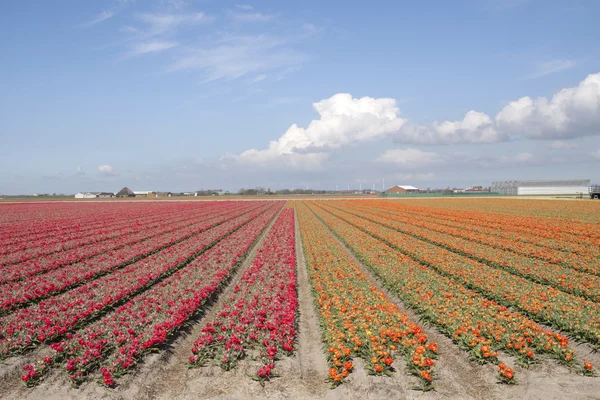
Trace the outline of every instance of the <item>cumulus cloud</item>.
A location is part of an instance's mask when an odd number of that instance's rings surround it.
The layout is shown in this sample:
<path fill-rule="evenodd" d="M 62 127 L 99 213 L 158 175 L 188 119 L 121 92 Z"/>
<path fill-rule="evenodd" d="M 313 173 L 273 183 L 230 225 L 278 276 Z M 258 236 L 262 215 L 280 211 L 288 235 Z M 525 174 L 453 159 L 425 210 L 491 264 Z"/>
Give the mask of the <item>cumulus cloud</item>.
<path fill-rule="evenodd" d="M 405 168 L 419 168 L 440 163 L 441 159 L 437 153 L 431 152 L 427 152 L 413 148 L 408 148 L 404 149 L 397 149 L 387 150 L 376 159 L 377 162 L 391 164 Z"/>
<path fill-rule="evenodd" d="M 399 130 L 395 136 L 396 142 L 422 144 L 451 144 L 474 143 L 490 143 L 507 140 L 508 136 L 498 131 L 494 123 L 490 117 L 484 113 L 471 110 L 465 116 L 462 120 L 454 121 L 434 122 L 428 125 L 420 125 L 408 123 Z"/>
<path fill-rule="evenodd" d="M 375 99 L 370 97 L 354 98 L 349 94 L 338 94 L 329 98 L 313 104 L 314 109 L 319 115 L 319 119 L 313 120 L 306 129 L 294 124 L 278 139 L 270 142 L 268 148 L 263 150 L 252 149 L 244 152 L 237 157 L 241 162 L 263 164 L 261 163 L 283 160 L 289 165 L 299 168 L 309 168 L 313 165 L 318 165 L 327 158 L 327 154 L 329 150 L 366 141 L 380 139 L 398 131 L 406 120 L 399 118 L 399 110 L 394 99 L 382 98 Z"/>
<path fill-rule="evenodd" d="M 106 175 L 115 175 L 112 165 L 105 164 L 103 165 L 98 166 L 98 170 L 101 174 Z"/>
<path fill-rule="evenodd" d="M 563 139 L 596 134 L 600 134 L 600 73 L 590 75 L 576 87 L 562 89 L 550 99 L 542 97 L 534 100 L 527 97 L 511 102 L 499 112 L 494 119 L 481 112 L 469 111 L 462 120 L 454 121 L 434 122 L 428 125 L 413 124 L 400 117 L 400 111 L 395 100 L 390 98 L 353 98 L 350 94 L 341 93 L 312 104 L 319 117 L 312 121 L 306 128 L 293 124 L 279 139 L 271 141 L 265 150 L 251 149 L 232 157 L 244 163 L 265 164 L 279 163 L 299 169 L 319 169 L 333 150 L 367 141 L 392 137 L 398 142 L 417 144 L 442 144 L 491 143 L 517 139 L 555 139 L 550 147 L 556 149 L 571 148 L 575 146 Z M 375 161 L 407 168 L 420 168 L 429 165 L 458 161 L 447 158 L 443 159 L 434 153 L 411 148 L 389 150 L 380 155 Z M 470 159 L 473 165 L 489 168 L 494 166 L 537 165 L 543 162 L 529 153 L 521 153 L 516 155 L 478 159 Z"/>
<path fill-rule="evenodd" d="M 544 97 L 533 99 L 527 96 L 511 102 L 498 112 L 494 119 L 484 113 L 470 110 L 461 121 L 434 122 L 427 125 L 419 125 L 411 123 L 404 124 L 394 136 L 395 140 L 402 143 L 425 144 L 493 143 L 515 139 L 567 139 L 600 134 L 600 72 L 588 76 L 575 87 L 565 88 L 553 95 L 551 99 Z"/>
<path fill-rule="evenodd" d="M 496 115 L 496 123 L 499 129 L 514 135 L 535 139 L 565 139 L 600 134 L 600 73 L 590 75 L 577 86 L 560 90 L 550 100 L 544 97 L 533 99 L 527 96 L 510 103 Z"/>

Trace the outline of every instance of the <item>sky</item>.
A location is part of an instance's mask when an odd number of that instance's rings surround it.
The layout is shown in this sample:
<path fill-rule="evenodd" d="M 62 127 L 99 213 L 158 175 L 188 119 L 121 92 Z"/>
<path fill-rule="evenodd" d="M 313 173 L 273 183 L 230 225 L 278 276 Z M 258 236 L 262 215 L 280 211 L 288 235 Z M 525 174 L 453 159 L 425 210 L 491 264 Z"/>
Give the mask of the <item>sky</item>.
<path fill-rule="evenodd" d="M 490 186 L 493 181 L 528 179 L 589 179 L 600 184 L 600 34 L 599 1 L 485 0 L 427 1 L 329 1 L 128 0 L 4 0 L 0 4 L 0 194 L 73 193 L 80 191 L 118 191 L 125 185 L 134 190 L 181 191 L 216 188 L 233 191 L 253 187 L 335 189 L 382 188 L 397 184 L 428 188 Z"/>

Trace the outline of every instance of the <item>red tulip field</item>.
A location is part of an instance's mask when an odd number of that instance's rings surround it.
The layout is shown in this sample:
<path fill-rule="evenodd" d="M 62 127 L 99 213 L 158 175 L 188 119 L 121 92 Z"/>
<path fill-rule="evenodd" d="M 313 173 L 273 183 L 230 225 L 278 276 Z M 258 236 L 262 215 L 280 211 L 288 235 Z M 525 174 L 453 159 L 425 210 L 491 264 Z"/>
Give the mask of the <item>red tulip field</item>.
<path fill-rule="evenodd" d="M 0 392 L 3 398 L 245 398 L 302 399 L 321 398 L 588 399 L 600 394 L 600 207 L 592 201 L 510 199 L 304 200 L 259 200 L 252 201 L 70 202 L 0 204 Z"/>

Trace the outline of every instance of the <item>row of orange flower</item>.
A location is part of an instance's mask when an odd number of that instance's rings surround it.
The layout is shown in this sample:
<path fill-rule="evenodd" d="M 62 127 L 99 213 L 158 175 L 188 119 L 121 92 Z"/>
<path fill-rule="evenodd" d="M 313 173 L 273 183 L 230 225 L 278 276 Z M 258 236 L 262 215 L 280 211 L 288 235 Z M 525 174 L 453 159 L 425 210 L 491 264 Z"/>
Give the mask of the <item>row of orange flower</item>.
<path fill-rule="evenodd" d="M 471 239 L 470 234 L 465 229 L 459 238 L 456 230 L 452 230 L 434 223 L 423 222 L 404 214 L 390 214 L 374 207 L 368 210 L 356 208 L 350 203 L 343 204 L 343 209 L 355 215 L 421 239 L 484 263 L 496 268 L 502 269 L 535 282 L 552 286 L 559 290 L 581 296 L 596 302 L 600 302 L 600 276 L 576 271 L 569 267 L 548 262 L 493 246 L 493 240 L 484 243 L 486 238 Z M 593 264 L 580 264 L 590 269 L 598 270 L 597 266 Z"/>
<path fill-rule="evenodd" d="M 437 350 L 437 345 L 428 341 L 419 326 L 411 322 L 406 314 L 402 312 L 363 274 L 358 266 L 304 204 L 299 204 L 297 208 L 309 276 L 313 288 L 314 300 L 319 316 L 323 340 L 326 346 L 329 365 L 329 377 L 334 385 L 340 384 L 353 370 L 352 358 L 362 358 L 369 373 L 380 375 L 388 375 L 393 371 L 394 359 L 399 353 L 404 356 L 410 371 L 419 378 L 424 390 L 431 388 L 434 360 Z"/>
<path fill-rule="evenodd" d="M 568 347 L 568 339 L 563 335 L 544 329 L 528 318 L 465 287 L 449 277 L 439 274 L 432 268 L 416 261 L 397 249 L 388 245 L 381 240 L 336 216 L 330 207 L 320 204 L 311 203 L 310 207 L 381 280 L 383 284 L 409 305 L 451 338 L 460 347 L 469 351 L 472 358 L 482 363 L 492 362 L 499 365 L 498 351 L 504 351 L 517 357 L 521 363 L 528 364 L 534 362 L 537 353 L 544 353 L 556 358 L 567 364 L 574 365 L 574 351 Z M 500 371 L 503 382 L 508 382 L 514 380 L 514 372 L 505 368 Z"/>
<path fill-rule="evenodd" d="M 394 219 L 394 221 L 408 223 L 416 229 L 420 228 L 435 231 L 465 240 L 472 244 L 486 247 L 490 246 L 497 249 L 498 254 L 504 255 L 517 254 L 522 259 L 537 265 L 543 265 L 547 263 L 560 264 L 559 268 L 571 273 L 575 270 L 585 272 L 586 274 L 575 272 L 576 275 L 587 277 L 591 274 L 600 275 L 600 246 L 595 246 L 591 241 L 584 244 L 576 243 L 570 243 L 564 240 L 560 241 L 560 248 L 558 244 L 544 242 L 539 235 L 534 236 L 511 232 L 511 227 L 506 225 L 501 229 L 494 227 L 479 227 L 471 221 L 460 220 L 456 221 L 448 220 L 449 216 L 431 216 L 426 211 L 418 212 L 407 206 L 400 208 L 395 205 L 390 206 L 389 202 L 379 202 L 367 204 L 348 203 L 347 206 L 353 206 L 364 211 L 376 210 L 379 215 Z"/>
<path fill-rule="evenodd" d="M 596 345 L 600 344 L 600 306 L 596 303 L 523 278 L 489 266 L 414 237 L 372 222 L 328 205 L 321 205 L 327 210 L 383 241 L 421 263 L 428 266 L 477 292 L 506 306 L 510 306 L 527 313 L 530 318 L 555 327 Z"/>

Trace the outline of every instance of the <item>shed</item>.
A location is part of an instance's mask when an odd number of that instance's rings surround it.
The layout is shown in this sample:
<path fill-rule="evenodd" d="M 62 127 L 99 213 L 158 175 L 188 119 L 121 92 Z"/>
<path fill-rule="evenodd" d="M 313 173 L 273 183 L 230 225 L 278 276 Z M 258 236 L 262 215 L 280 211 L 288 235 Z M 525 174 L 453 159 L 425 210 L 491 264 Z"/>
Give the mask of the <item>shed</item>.
<path fill-rule="evenodd" d="M 127 197 L 134 197 L 136 196 L 134 192 L 130 189 L 127 187 L 125 187 L 116 193 L 116 197 L 122 198 Z"/>
<path fill-rule="evenodd" d="M 407 185 L 396 185 L 389 188 L 384 192 L 387 194 L 395 194 L 412 193 L 416 193 L 420 190 L 419 189 L 413 186 Z"/>

